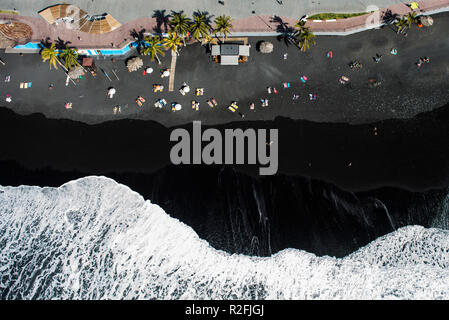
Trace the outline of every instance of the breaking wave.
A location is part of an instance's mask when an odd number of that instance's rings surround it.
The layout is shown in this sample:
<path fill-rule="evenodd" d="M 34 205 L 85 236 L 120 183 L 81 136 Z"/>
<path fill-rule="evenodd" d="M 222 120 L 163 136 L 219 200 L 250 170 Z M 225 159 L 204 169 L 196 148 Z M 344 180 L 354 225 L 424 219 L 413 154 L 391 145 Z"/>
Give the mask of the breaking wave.
<path fill-rule="evenodd" d="M 322 257 L 296 249 L 288 249 L 266 258 L 230 254 L 214 249 L 188 226 L 166 214 L 160 207 L 147 201 L 127 187 L 105 177 L 87 177 L 65 184 L 58 188 L 22 187 L 0 187 L 0 295 L 2 299 L 383 299 L 449 299 L 449 232 L 441 229 L 428 229 L 418 226 L 408 226 L 380 238 L 344 258 Z"/>

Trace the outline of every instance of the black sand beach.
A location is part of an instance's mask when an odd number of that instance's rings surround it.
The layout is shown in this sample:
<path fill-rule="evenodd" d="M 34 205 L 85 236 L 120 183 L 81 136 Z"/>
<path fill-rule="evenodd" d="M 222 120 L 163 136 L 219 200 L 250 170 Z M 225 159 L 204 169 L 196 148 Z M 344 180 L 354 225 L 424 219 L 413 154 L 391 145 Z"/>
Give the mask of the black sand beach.
<path fill-rule="evenodd" d="M 58 186 L 70 180 L 89 175 L 104 175 L 128 186 L 193 228 L 204 239 L 216 248 L 230 252 L 257 255 L 269 255 L 285 248 L 298 248 L 321 255 L 344 256 L 384 234 L 406 225 L 419 224 L 428 227 L 446 228 L 447 189 L 449 185 L 448 138 L 449 105 L 407 120 L 390 120 L 364 125 L 318 123 L 282 118 L 265 122 L 241 122 L 220 126 L 221 130 L 232 127 L 279 128 L 279 172 L 276 176 L 256 177 L 258 168 L 254 166 L 173 166 L 169 164 L 169 130 L 153 121 L 121 120 L 92 125 L 66 120 L 47 119 L 41 115 L 20 116 L 7 109 L 0 109 L 0 133 L 2 137 L 2 151 L 0 155 L 0 185 L 22 185 Z M 377 128 L 378 135 L 374 135 L 373 127 Z"/>
<path fill-rule="evenodd" d="M 97 123 L 112 119 L 129 118 L 145 120 L 154 120 L 168 127 L 187 123 L 193 120 L 201 120 L 206 124 L 219 124 L 242 120 L 238 114 L 229 112 L 226 107 L 236 99 L 246 120 L 274 120 L 277 116 L 321 122 L 367 123 L 392 118 L 409 118 L 419 113 L 441 107 L 449 101 L 449 64 L 446 55 L 449 50 L 449 44 L 446 40 L 449 33 L 449 13 L 434 15 L 435 23 L 431 28 L 413 28 L 406 38 L 387 26 L 379 30 L 371 30 L 344 37 L 338 36 L 318 36 L 316 46 L 312 46 L 310 51 L 303 53 L 293 46 L 286 47 L 285 43 L 274 38 L 268 39 L 274 43 L 274 53 L 264 54 L 256 51 L 257 42 L 268 38 L 249 38 L 252 46 L 249 62 L 236 66 L 221 66 L 211 62 L 205 48 L 197 43 L 182 49 L 176 67 L 175 92 L 167 92 L 168 78 L 160 78 L 159 71 L 170 66 L 171 57 L 168 52 L 160 65 L 144 57 L 144 64 L 153 67 L 155 71 L 149 76 L 142 76 L 143 69 L 133 73 L 128 72 L 123 61 L 98 60 L 96 64 L 109 74 L 112 82 L 107 79 L 101 71 L 95 79 L 88 75 L 75 86 L 71 83 L 65 87 L 65 73 L 61 70 L 49 70 L 48 63 L 42 63 L 39 55 L 28 55 L 2 54 L 2 59 L 8 64 L 0 69 L 0 76 L 11 74 L 11 82 L 3 85 L 0 95 L 12 94 L 13 102 L 5 105 L 21 114 L 42 113 L 51 118 L 68 118 L 90 123 Z M 183 110 L 174 113 L 168 109 L 155 109 L 153 105 L 157 98 L 165 98 L 168 103 L 177 102 L 183 104 Z M 361 70 L 352 71 L 347 65 L 357 58 L 364 66 Z M 419 57 L 430 56 L 430 63 L 418 68 L 415 64 Z M 185 81 L 193 90 L 183 97 L 178 90 Z M 163 93 L 152 93 L 153 83 L 163 84 L 166 88 Z M 214 96 L 220 105 L 212 110 L 205 101 Z M 138 107 L 134 100 L 140 95 L 148 100 L 143 108 Z M 18 89 L 21 81 L 33 81 L 32 89 Z M 113 100 L 106 96 L 107 89 L 112 86 L 118 90 Z M 196 112 L 191 109 L 190 102 L 195 99 L 200 102 L 200 111 Z M 194 96 L 193 92 L 196 87 L 203 87 L 206 93 L 201 97 Z M 260 98 L 268 98 L 271 105 L 267 108 L 261 108 L 259 102 Z M 337 81 L 343 74 L 351 79 L 347 85 L 342 85 Z M 382 83 L 379 87 L 372 87 L 368 84 L 371 77 Z M 116 104 L 122 107 L 122 115 L 113 115 L 113 108 Z M 267 94 L 268 85 L 277 88 L 279 95 Z M 383 55 L 381 62 L 376 63 L 372 60 L 376 53 Z M 73 110 L 66 110 L 63 105 L 69 101 L 73 103 Z M 317 101 L 309 101 L 308 93 L 317 94 Z M 256 102 L 256 111 L 249 111 L 249 102 Z M 304 85 L 299 78 L 305 74 L 309 80 Z M 291 88 L 283 89 L 282 82 L 291 82 Z M 394 47 L 398 49 L 398 56 L 391 55 L 390 50 Z M 325 53 L 333 50 L 333 59 L 328 59 Z M 292 100 L 293 92 L 301 95 L 297 101 Z M 54 90 L 48 91 L 48 84 L 55 84 Z M 120 81 L 115 78 L 111 69 L 115 69 Z M 283 53 L 288 53 L 288 60 L 283 59 Z"/>
<path fill-rule="evenodd" d="M 249 62 L 238 67 L 221 67 L 209 61 L 204 48 L 196 44 L 182 50 L 176 69 L 175 92 L 159 94 L 150 92 L 153 82 L 167 85 L 168 79 L 159 78 L 158 71 L 168 66 L 170 56 L 164 57 L 161 67 L 144 60 L 156 70 L 152 76 L 144 77 L 141 72 L 127 73 L 123 61 L 98 60 L 98 64 L 114 79 L 111 70 L 116 69 L 120 79 L 111 82 L 100 73 L 96 80 L 88 76 L 76 86 L 64 86 L 65 76 L 61 70 L 49 71 L 38 55 L 2 55 L 8 66 L 1 68 L 1 76 L 11 73 L 12 81 L 3 85 L 1 95 L 12 94 L 13 102 L 0 109 L 0 184 L 54 186 L 88 175 L 104 175 L 124 184 L 162 207 L 167 213 L 193 227 L 200 237 L 215 247 L 230 252 L 265 256 L 289 247 L 302 249 L 321 255 L 344 256 L 382 235 L 409 224 L 446 228 L 441 217 L 447 214 L 447 189 L 449 185 L 449 86 L 448 41 L 449 13 L 435 16 L 435 27 L 411 31 L 406 39 L 387 27 L 344 37 L 318 37 L 316 46 L 305 54 L 274 39 L 275 49 L 271 55 L 263 55 L 253 50 L 260 38 L 250 39 L 253 49 Z M 227 128 L 275 128 L 279 130 L 279 170 L 276 176 L 258 177 L 258 166 L 172 166 L 169 159 L 171 130 L 180 126 L 191 131 L 191 120 L 201 120 L 205 130 L 209 124 L 222 131 Z M 202 99 L 199 113 L 189 107 L 194 94 L 183 97 L 177 90 L 185 80 L 192 88 L 204 87 L 206 92 Z M 183 104 L 183 110 L 177 113 L 153 108 L 153 103 L 158 97 Z M 237 100 L 245 121 L 225 108 L 232 100 Z M 361 70 L 351 71 L 347 64 L 356 58 L 365 66 Z M 418 69 L 414 63 L 420 56 L 430 56 L 431 62 Z M 148 103 L 140 110 L 133 100 L 139 95 L 145 96 Z M 111 85 L 117 89 L 117 96 L 110 101 L 105 92 Z M 220 106 L 211 110 L 204 101 L 213 96 Z M 257 103 L 262 96 L 270 99 L 270 107 L 263 109 Z M 19 81 L 33 81 L 32 89 L 18 89 Z M 266 86 L 275 86 L 280 95 L 267 95 Z M 351 78 L 345 87 L 337 82 L 342 74 Z M 112 107 L 122 105 L 122 115 L 112 115 Z M 382 82 L 379 87 L 370 87 L 369 77 Z M 378 52 L 384 56 L 378 65 L 371 58 Z M 292 82 L 292 88 L 283 90 L 280 85 L 285 81 Z M 317 93 L 318 101 L 309 101 L 308 93 Z M 68 101 L 73 102 L 73 110 L 66 110 L 63 104 Z M 398 57 L 388 54 L 392 46 L 398 49 Z M 300 75 L 307 75 L 309 81 L 303 85 L 299 80 Z M 248 103 L 256 102 L 256 111 L 249 111 Z M 292 93 L 300 93 L 300 99 L 293 103 Z M 333 50 L 334 59 L 325 58 L 328 50 Z M 47 90 L 50 83 L 55 85 L 54 91 Z M 281 57 L 288 52 L 287 61 Z"/>
<path fill-rule="evenodd" d="M 449 186 L 448 135 L 449 106 L 447 106 L 406 120 L 389 120 L 365 125 L 327 124 L 281 118 L 274 121 L 240 122 L 216 127 L 221 130 L 228 128 L 279 128 L 279 173 L 312 177 L 332 183 L 346 190 L 359 191 L 386 186 L 394 186 L 417 191 Z M 0 161 L 15 161 L 29 169 L 49 168 L 60 171 L 76 171 L 86 175 L 101 175 L 109 173 L 152 173 L 170 164 L 169 154 L 172 144 L 169 140 L 170 130 L 153 121 L 124 120 L 108 122 L 97 125 L 89 125 L 69 120 L 46 119 L 43 115 L 20 116 L 5 108 L 0 110 L 0 133 L 2 137 Z M 258 165 L 234 165 L 237 170 L 253 175 L 258 175 Z M 184 125 L 185 129 L 192 130 L 192 125 Z"/>

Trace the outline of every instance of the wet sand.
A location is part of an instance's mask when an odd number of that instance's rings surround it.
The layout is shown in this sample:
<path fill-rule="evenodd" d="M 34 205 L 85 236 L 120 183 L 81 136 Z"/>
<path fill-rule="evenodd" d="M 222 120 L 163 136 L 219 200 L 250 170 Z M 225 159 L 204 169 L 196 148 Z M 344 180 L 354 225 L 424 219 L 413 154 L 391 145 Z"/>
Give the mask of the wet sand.
<path fill-rule="evenodd" d="M 449 186 L 449 150 L 447 144 L 449 140 L 449 105 L 407 120 L 390 120 L 364 125 L 317 123 L 278 117 L 275 121 L 239 122 L 218 126 L 221 131 L 227 128 L 279 128 L 279 173 L 304 176 L 331 182 L 346 190 L 355 191 L 367 190 L 384 186 L 393 186 L 418 191 Z M 49 168 L 60 171 L 75 171 L 85 175 L 102 175 L 112 173 L 129 173 L 142 174 L 154 172 L 170 164 L 169 154 L 172 144 L 169 139 L 171 130 L 153 121 L 133 120 L 114 121 L 96 125 L 89 125 L 69 120 L 47 119 L 41 115 L 21 116 L 3 108 L 0 112 L 0 133 L 2 137 L 0 161 L 14 161 L 32 170 Z M 258 175 L 259 165 L 234 165 L 237 170 L 253 175 Z M 192 125 L 184 125 L 185 129 L 192 130 Z M 193 167 L 187 165 L 186 171 Z"/>

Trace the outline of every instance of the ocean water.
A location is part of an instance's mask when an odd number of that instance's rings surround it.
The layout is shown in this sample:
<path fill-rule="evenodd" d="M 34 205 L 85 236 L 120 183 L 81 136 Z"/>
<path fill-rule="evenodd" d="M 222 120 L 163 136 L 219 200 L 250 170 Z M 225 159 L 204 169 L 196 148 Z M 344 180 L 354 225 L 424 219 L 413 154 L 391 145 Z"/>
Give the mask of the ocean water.
<path fill-rule="evenodd" d="M 449 299 L 449 232 L 441 229 L 407 226 L 379 238 L 344 258 L 322 257 L 296 249 L 287 249 L 268 257 L 253 257 L 216 250 L 198 236 L 190 227 L 171 217 L 157 205 L 145 200 L 137 193 L 111 179 L 100 177 L 87 177 L 64 184 L 60 188 L 20 187 L 0 187 L 0 295 L 2 299 L 382 299 Z"/>

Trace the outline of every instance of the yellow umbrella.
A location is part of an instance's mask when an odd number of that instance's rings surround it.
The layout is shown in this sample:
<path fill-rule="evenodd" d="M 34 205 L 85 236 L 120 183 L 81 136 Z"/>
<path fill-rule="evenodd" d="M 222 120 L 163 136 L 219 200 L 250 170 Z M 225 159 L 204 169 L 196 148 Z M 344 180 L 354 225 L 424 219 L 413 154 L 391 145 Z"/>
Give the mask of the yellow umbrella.
<path fill-rule="evenodd" d="M 410 4 L 410 8 L 413 10 L 418 9 L 419 7 L 418 3 L 416 2 L 411 2 Z"/>

